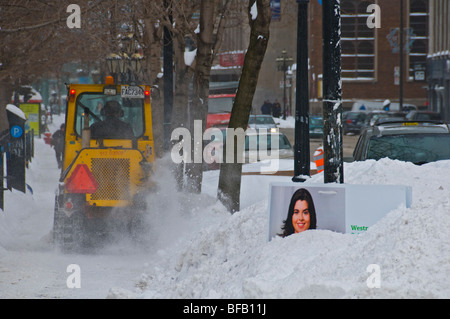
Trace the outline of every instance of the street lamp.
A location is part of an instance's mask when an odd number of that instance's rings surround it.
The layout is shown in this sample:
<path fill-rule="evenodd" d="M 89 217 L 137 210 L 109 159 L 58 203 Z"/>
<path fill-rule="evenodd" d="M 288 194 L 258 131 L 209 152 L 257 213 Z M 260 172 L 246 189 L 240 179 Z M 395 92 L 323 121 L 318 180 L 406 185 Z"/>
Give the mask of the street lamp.
<path fill-rule="evenodd" d="M 119 54 L 111 53 L 106 59 L 107 66 L 110 72 L 113 76 L 116 84 L 120 78 L 120 83 L 126 83 L 137 82 L 138 75 L 142 70 L 142 55 L 136 52 L 134 43 L 133 34 L 128 34 L 121 39 L 121 51 Z"/>
<path fill-rule="evenodd" d="M 287 98 L 286 97 L 286 81 L 287 75 L 286 77 L 287 72 L 289 69 L 289 62 L 291 63 L 293 62 L 293 58 L 287 56 L 287 53 L 285 49 L 284 49 L 281 56 L 276 58 L 276 60 L 278 71 L 282 71 L 283 73 L 283 100 L 284 106 L 283 113 L 283 117 L 284 121 L 286 118 L 286 114 L 287 110 L 286 103 Z"/>

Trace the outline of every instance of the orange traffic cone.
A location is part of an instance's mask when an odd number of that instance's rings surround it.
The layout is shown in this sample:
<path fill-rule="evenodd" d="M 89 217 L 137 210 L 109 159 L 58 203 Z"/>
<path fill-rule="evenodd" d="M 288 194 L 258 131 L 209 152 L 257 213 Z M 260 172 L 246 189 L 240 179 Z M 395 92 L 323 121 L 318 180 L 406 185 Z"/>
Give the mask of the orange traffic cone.
<path fill-rule="evenodd" d="M 323 171 L 324 169 L 324 153 L 323 146 L 321 146 L 315 151 L 314 155 L 313 155 L 317 170 L 317 173 L 319 173 Z"/>

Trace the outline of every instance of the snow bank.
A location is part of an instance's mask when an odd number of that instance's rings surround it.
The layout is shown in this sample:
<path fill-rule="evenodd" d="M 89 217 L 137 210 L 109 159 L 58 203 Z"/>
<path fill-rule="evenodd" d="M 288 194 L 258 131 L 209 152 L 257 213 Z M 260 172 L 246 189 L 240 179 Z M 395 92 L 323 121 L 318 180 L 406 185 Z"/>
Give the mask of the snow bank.
<path fill-rule="evenodd" d="M 358 235 L 342 234 L 321 230 L 316 230 L 285 238 L 279 238 L 266 243 L 267 219 L 267 200 L 258 202 L 225 219 L 219 224 L 212 224 L 173 250 L 160 252 L 161 261 L 145 274 L 142 279 L 146 284 L 140 298 L 446 298 L 450 297 L 450 287 L 448 279 L 450 275 L 450 206 L 449 202 L 450 180 L 450 160 L 419 166 L 385 159 L 379 161 L 345 164 L 346 182 L 352 184 L 405 184 L 413 186 L 413 204 L 411 208 L 397 208 L 365 233 Z M 370 275 L 366 268 L 373 263 L 380 267 L 381 288 L 368 288 L 367 281 Z M 312 177 L 308 183 L 323 183 L 323 174 Z M 207 207 L 200 212 L 204 219 L 209 219 L 210 209 Z"/>
<path fill-rule="evenodd" d="M 393 298 L 450 298 L 450 256 L 450 161 L 442 161 L 421 166 L 387 159 L 345 164 L 344 174 L 345 182 L 351 184 L 380 184 L 411 185 L 413 192 L 412 208 L 397 208 L 361 235 L 342 234 L 323 230 L 314 230 L 267 242 L 269 183 L 290 181 L 292 177 L 272 176 L 243 176 L 241 192 L 241 211 L 231 216 L 216 199 L 218 171 L 209 171 L 204 174 L 202 194 L 194 195 L 177 192 L 174 181 L 166 164 L 171 161 L 163 158 L 157 166 L 158 187 L 148 200 L 152 215 L 149 225 L 149 247 L 137 256 L 131 255 L 129 246 L 104 252 L 99 256 L 75 256 L 75 262 L 83 265 L 83 287 L 80 291 L 82 296 L 117 298 Z M 35 139 L 35 156 L 27 172 L 27 182 L 33 189 L 33 194 L 5 191 L 5 212 L 0 212 L 0 275 L 6 277 L 2 282 L 17 282 L 10 278 L 30 270 L 16 258 L 14 252 L 19 251 L 34 258 L 39 251 L 51 251 L 50 232 L 52 228 L 54 196 L 59 174 L 53 150 L 40 139 Z M 36 258 L 44 265 L 26 277 L 54 279 L 35 283 L 23 280 L 23 289 L 37 291 L 33 296 L 62 296 L 72 296 L 65 286 L 65 267 L 49 270 L 47 263 L 64 265 L 66 261 L 54 253 L 45 253 Z M 380 268 L 380 288 L 369 289 L 366 282 L 370 275 L 366 267 L 376 263 Z M 130 285 L 115 285 L 108 281 L 95 281 L 104 277 L 104 269 L 108 269 L 108 277 L 129 279 Z M 19 289 L 19 284 L 4 284 L 1 289 L 8 296 L 12 287 Z M 323 183 L 323 173 L 310 178 L 306 183 Z M 111 261 L 116 254 L 120 256 L 120 263 L 107 268 Z M 51 130 L 60 126 L 57 116 Z M 145 266 L 142 272 L 140 264 L 144 259 Z M 133 284 L 136 290 L 128 290 Z"/>

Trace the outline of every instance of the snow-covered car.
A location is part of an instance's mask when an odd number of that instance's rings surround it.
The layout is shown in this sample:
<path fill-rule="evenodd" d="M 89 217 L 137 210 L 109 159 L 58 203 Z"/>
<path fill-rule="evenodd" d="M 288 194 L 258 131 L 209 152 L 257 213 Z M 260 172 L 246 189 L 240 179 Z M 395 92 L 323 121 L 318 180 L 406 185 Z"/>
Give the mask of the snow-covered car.
<path fill-rule="evenodd" d="M 360 136 L 353 153 L 353 159 L 356 161 L 363 161 L 369 159 L 379 160 L 385 158 L 413 163 L 417 165 L 443 160 L 450 159 L 450 130 L 448 125 L 444 123 L 427 122 L 404 121 L 392 121 L 380 122 L 371 127 L 364 130 Z"/>

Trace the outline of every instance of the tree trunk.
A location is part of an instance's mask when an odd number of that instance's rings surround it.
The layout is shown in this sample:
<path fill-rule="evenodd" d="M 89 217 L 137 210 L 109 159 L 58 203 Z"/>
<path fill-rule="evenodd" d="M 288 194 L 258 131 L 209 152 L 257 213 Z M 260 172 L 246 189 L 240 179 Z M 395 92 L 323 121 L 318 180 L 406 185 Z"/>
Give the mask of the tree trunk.
<path fill-rule="evenodd" d="M 152 120 L 153 134 L 155 149 L 155 153 L 158 157 L 162 157 L 163 151 L 163 110 L 162 89 L 159 85 L 159 81 L 158 75 L 161 71 L 161 61 L 160 57 L 161 47 L 161 42 L 162 34 L 160 29 L 155 27 L 155 23 L 152 18 L 147 18 L 144 20 L 143 39 L 143 50 L 145 58 L 144 61 L 144 82 L 152 86 Z M 146 16 L 150 16 L 149 10 L 146 6 Z"/>
<path fill-rule="evenodd" d="M 202 125 L 201 132 L 205 132 L 208 107 L 209 86 L 210 78 L 210 72 L 213 60 L 214 37 L 215 5 L 216 0 L 202 0 L 200 10 L 200 31 L 197 43 L 197 49 L 196 64 L 194 74 L 193 89 L 192 112 L 191 130 L 192 152 L 192 164 L 186 164 L 187 190 L 194 193 L 200 193 L 202 184 L 203 162 L 202 158 L 203 152 L 203 143 L 195 143 L 193 126 L 192 122 L 200 119 Z"/>
<path fill-rule="evenodd" d="M 189 98 L 189 85 L 192 81 L 192 72 L 190 67 L 185 64 L 184 56 L 185 48 L 185 43 L 183 34 L 178 33 L 174 38 L 175 74 L 175 87 L 171 131 L 183 127 L 189 129 L 189 121 L 188 123 L 189 116 L 188 112 Z M 184 187 L 184 164 L 183 160 L 180 164 L 175 164 L 172 170 L 178 186 L 179 191 Z M 170 149 L 172 149 L 174 144 L 180 142 L 175 140 L 171 141 L 171 145 Z"/>
<path fill-rule="evenodd" d="M 235 101 L 233 107 L 230 120 L 229 127 L 234 129 L 241 128 L 246 131 L 248 125 L 248 121 L 251 110 L 253 98 L 256 89 L 259 73 L 265 54 L 268 45 L 271 16 L 270 0 L 256 0 L 258 13 L 257 18 L 253 20 L 250 10 L 255 2 L 255 0 L 249 0 L 249 22 L 251 29 L 249 46 L 245 58 L 241 77 Z M 243 149 L 234 143 L 234 163 L 222 163 L 220 171 L 218 190 L 218 198 L 232 214 L 240 210 L 240 196 L 242 165 L 236 159 L 243 154 L 237 154 L 237 149 Z"/>
<path fill-rule="evenodd" d="M 0 133 L 4 131 L 5 130 L 9 129 L 9 123 L 7 119 L 6 106 L 6 105 L 11 103 L 12 90 L 11 87 L 10 83 L 6 81 L 2 81 L 4 82 L 0 82 Z"/>

